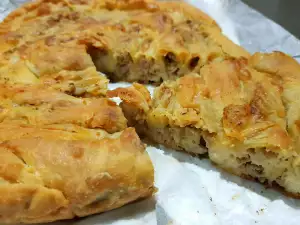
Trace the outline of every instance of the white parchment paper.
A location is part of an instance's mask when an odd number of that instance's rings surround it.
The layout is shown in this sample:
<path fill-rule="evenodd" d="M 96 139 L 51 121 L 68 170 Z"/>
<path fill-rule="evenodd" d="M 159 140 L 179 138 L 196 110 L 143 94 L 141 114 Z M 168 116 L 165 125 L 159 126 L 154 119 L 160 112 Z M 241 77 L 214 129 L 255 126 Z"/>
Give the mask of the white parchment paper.
<path fill-rule="evenodd" d="M 200 159 L 181 152 L 169 150 L 163 148 L 159 149 L 149 146 L 147 150 L 154 164 L 155 170 L 155 185 L 160 189 L 153 198 L 125 206 L 119 209 L 98 215 L 70 221 L 58 222 L 51 225 L 94 225 L 98 224 L 105 225 L 197 225 L 254 225 L 258 224 L 269 225 L 300 225 L 300 200 L 295 200 L 284 196 L 278 192 L 270 189 L 265 189 L 262 185 L 233 176 L 216 168 L 206 159 Z M 241 45 L 251 52 L 260 51 L 270 51 L 277 50 L 285 52 L 295 57 L 300 56 L 300 42 L 281 27 L 263 16 L 238 0 L 186 0 L 191 4 L 202 9 L 214 18 L 222 28 L 224 33 L 236 43 Z M 0 19 L 4 18 L 8 13 L 25 0 L 0 0 Z M 125 83 L 108 85 L 112 89 L 116 87 L 130 85 Z"/>

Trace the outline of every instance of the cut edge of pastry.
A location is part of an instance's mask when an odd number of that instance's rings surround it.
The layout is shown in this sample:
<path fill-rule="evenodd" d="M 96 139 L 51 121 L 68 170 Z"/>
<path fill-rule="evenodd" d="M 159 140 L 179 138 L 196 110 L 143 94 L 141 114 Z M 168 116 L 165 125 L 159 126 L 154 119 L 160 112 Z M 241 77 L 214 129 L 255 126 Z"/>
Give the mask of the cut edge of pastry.
<path fill-rule="evenodd" d="M 143 107 L 146 101 L 135 101 L 138 99 L 143 99 L 143 94 L 132 87 L 126 89 L 122 88 L 107 92 L 110 97 L 119 97 L 123 100 L 120 105 L 122 108 L 125 116 L 128 120 L 129 125 L 135 127 L 139 135 L 143 138 L 149 139 L 155 144 L 159 144 L 176 150 L 183 151 L 193 155 L 204 155 L 208 152 L 208 156 L 212 163 L 230 173 L 247 179 L 257 181 L 269 187 L 275 187 L 284 194 L 296 198 L 300 198 L 300 182 L 296 180 L 300 180 L 300 165 L 300 157 L 291 149 L 276 151 L 258 148 L 254 148 L 235 150 L 225 146 L 213 146 L 214 142 L 210 134 L 202 129 L 187 127 L 171 127 L 167 126 L 157 127 L 152 127 L 146 121 L 145 116 L 147 113 L 147 107 Z M 140 86 L 138 83 L 133 86 Z M 131 101 L 131 97 L 136 100 Z M 188 135 L 186 139 L 184 138 L 186 134 Z"/>
<path fill-rule="evenodd" d="M 265 147 L 249 147 L 238 144 L 232 147 L 229 143 L 219 144 L 223 141 L 216 141 L 217 136 L 201 129 L 192 128 L 197 130 L 197 134 L 201 134 L 202 146 L 205 146 L 211 161 L 219 167 L 233 174 L 249 179 L 255 180 L 268 186 L 277 188 L 286 195 L 296 198 L 300 198 L 300 157 L 295 145 L 297 144 L 292 138 L 290 133 L 278 123 L 271 122 L 264 128 L 269 136 L 278 137 L 269 140 Z M 135 83 L 130 88 L 119 88 L 108 92 L 108 97 L 120 97 L 122 101 L 121 106 L 126 117 L 131 125 L 137 127 L 137 131 L 155 141 L 159 144 L 167 144 L 173 141 L 173 136 L 169 135 L 166 142 L 165 137 L 154 129 L 160 130 L 169 129 L 169 122 L 172 116 L 164 117 L 160 111 L 155 111 L 156 115 L 151 114 L 151 117 L 147 117 L 153 104 L 150 94 L 144 86 Z M 257 54 L 255 54 L 253 59 L 250 59 L 251 66 L 255 65 L 260 71 L 267 72 L 272 72 L 264 76 L 283 76 L 285 81 L 290 82 L 291 78 L 300 80 L 300 77 L 294 73 L 299 71 L 300 66 L 294 62 L 288 63 L 291 59 L 284 54 L 276 52 L 265 56 Z M 274 84 L 282 94 L 282 88 L 286 88 L 281 80 Z M 175 149 L 195 153 L 186 146 L 178 149 L 175 145 Z M 182 127 L 177 127 L 183 134 L 188 127 L 183 125 Z M 265 66 L 259 64 L 259 60 L 265 60 L 268 64 Z M 199 135 L 195 135 L 189 140 L 198 139 Z M 286 98 L 283 100 L 285 104 L 284 108 L 288 107 Z M 158 98 L 162 96 L 153 94 Z M 279 115 L 285 118 L 285 114 Z M 186 101 L 191 97 L 187 96 Z M 190 103 L 184 103 L 188 106 Z M 294 86 L 286 86 L 289 88 Z M 290 92 L 285 93 L 290 95 Z M 151 122 L 152 119 L 156 121 Z M 159 134 L 158 138 L 155 136 Z M 281 68 L 280 70 L 276 66 Z"/>
<path fill-rule="evenodd" d="M 158 127 L 152 126 L 145 121 L 135 119 L 139 117 L 138 113 L 135 108 L 123 102 L 121 105 L 125 116 L 128 120 L 128 125 L 136 128 L 136 130 L 140 137 L 146 141 L 150 141 L 150 143 L 162 145 L 168 148 L 180 151 L 185 151 L 189 153 L 198 155 L 207 153 L 206 142 L 205 144 L 204 138 L 203 131 L 199 129 L 191 127 L 168 126 L 164 127 Z"/>
<path fill-rule="evenodd" d="M 153 126 L 145 121 L 145 116 L 147 113 L 151 106 L 151 98 L 150 94 L 146 88 L 142 84 L 134 83 L 132 87 L 126 88 L 118 88 L 112 91 L 108 91 L 107 96 L 112 98 L 117 97 L 121 98 L 122 102 L 120 105 L 122 109 L 124 114 L 128 121 L 128 125 L 136 128 L 138 134 L 143 138 L 147 138 L 152 142 L 166 146 L 166 147 L 181 151 L 185 151 L 192 154 L 203 154 L 207 153 L 206 145 L 204 140 L 203 130 L 191 127 L 168 126 Z M 162 125 L 163 125 L 164 121 L 160 121 Z"/>
<path fill-rule="evenodd" d="M 188 127 L 170 127 L 158 128 L 148 127 L 147 124 L 138 125 L 134 125 L 137 131 L 142 138 L 145 137 L 156 144 L 162 145 L 168 148 L 180 151 L 185 151 L 190 154 L 195 155 L 201 155 L 207 153 L 207 149 L 205 141 L 204 142 L 203 132 L 199 129 Z"/>
<path fill-rule="evenodd" d="M 231 149 L 218 146 L 218 149 L 212 148 L 208 145 L 208 151 L 209 159 L 218 167 L 230 173 L 246 179 L 256 181 L 268 187 L 273 187 L 287 196 L 290 196 L 294 198 L 300 198 L 300 190 L 299 173 L 300 169 L 299 164 L 300 157 L 292 151 L 283 153 L 279 151 L 278 152 L 259 148 L 251 148 L 238 151 L 235 151 Z"/>

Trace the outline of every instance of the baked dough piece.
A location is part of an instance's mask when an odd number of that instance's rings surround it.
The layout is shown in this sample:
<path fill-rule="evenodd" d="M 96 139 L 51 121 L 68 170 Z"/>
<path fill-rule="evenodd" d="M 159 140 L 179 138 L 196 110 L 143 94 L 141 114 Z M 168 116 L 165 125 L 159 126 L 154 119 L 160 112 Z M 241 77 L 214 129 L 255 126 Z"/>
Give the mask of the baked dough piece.
<path fill-rule="evenodd" d="M 176 80 L 164 82 L 160 87 L 156 88 L 152 99 L 144 86 L 136 84 L 128 88 L 121 88 L 108 92 L 108 96 L 118 96 L 123 99 L 122 108 L 130 123 L 136 127 L 138 132 L 160 144 L 164 144 L 177 149 L 200 154 L 208 151 L 209 157 L 213 162 L 230 172 L 244 177 L 253 178 L 263 183 L 279 185 L 287 192 L 296 197 L 300 196 L 300 175 L 299 138 L 299 105 L 298 100 L 300 85 L 300 66 L 296 61 L 282 53 L 264 54 L 256 53 L 249 61 L 245 58 L 228 60 L 212 63 L 202 68 L 199 74 L 190 74 Z"/>
<path fill-rule="evenodd" d="M 222 121 L 225 115 L 227 109 L 230 113 L 235 107 L 244 106 L 248 106 L 254 112 L 260 114 L 259 107 L 263 108 L 266 103 L 274 102 L 274 109 L 269 106 L 264 110 L 271 110 L 271 115 L 265 112 L 275 124 L 280 124 L 283 129 L 285 126 L 285 109 L 281 101 L 281 95 L 278 87 L 272 84 L 272 80 L 248 66 L 247 59 L 242 58 L 240 59 L 232 59 L 214 63 L 203 67 L 199 74 L 189 74 L 175 81 L 166 81 L 155 89 L 152 100 L 148 91 L 142 85 L 136 84 L 129 88 L 119 88 L 113 91 L 108 92 L 109 97 L 119 96 L 124 102 L 122 106 L 130 124 L 134 123 L 143 124 L 141 127 L 148 133 L 146 127 L 150 128 L 149 135 L 154 135 L 154 141 L 162 137 L 151 130 L 182 128 L 192 130 L 197 134 L 197 138 L 193 140 L 186 134 L 188 142 L 183 137 L 184 142 L 178 145 L 177 149 L 183 149 L 190 152 L 201 153 L 206 152 L 202 145 L 204 141 L 199 141 L 205 132 L 212 134 L 221 134 L 224 130 L 224 125 Z M 238 138 L 239 132 L 234 132 L 229 129 L 226 131 Z M 177 142 L 176 138 L 169 136 L 165 141 L 171 140 Z M 201 147 L 195 151 L 193 147 Z M 229 114 L 230 118 L 235 114 Z M 272 121 L 267 118 L 268 123 Z M 257 119 L 262 118 L 257 115 Z"/>
<path fill-rule="evenodd" d="M 26 4 L 9 15 L 0 26 L 0 45 L 4 60 L 3 64 L 4 68 L 0 69 L 0 75 L 12 70 L 16 71 L 15 76 L 22 80 L 26 79 L 19 74 L 18 68 L 25 70 L 32 79 L 36 77 L 40 78 L 40 82 L 55 86 L 57 89 L 77 95 L 96 95 L 105 94 L 106 79 L 98 76 L 98 82 L 95 76 L 96 69 L 107 74 L 111 80 L 140 81 L 146 83 L 159 83 L 164 80 L 172 80 L 191 71 L 198 72 L 203 65 L 230 57 L 250 56 L 245 50 L 233 43 L 222 34 L 221 30 L 211 18 L 199 10 L 183 2 L 165 2 L 142 0 L 42 0 Z"/>
<path fill-rule="evenodd" d="M 118 88 L 107 93 L 109 97 L 119 97 L 123 100 L 121 106 L 125 115 L 128 120 L 128 125 L 136 128 L 139 135 L 157 143 L 162 144 L 170 148 L 178 150 L 184 150 L 192 153 L 201 154 L 207 152 L 203 138 L 203 131 L 193 126 L 194 122 L 199 120 L 197 114 L 189 115 L 189 110 L 193 114 L 193 109 L 190 110 L 180 106 L 177 102 L 176 95 L 173 90 L 179 89 L 175 86 L 176 82 L 170 82 L 168 81 L 163 83 L 160 87 L 156 88 L 152 99 L 147 89 L 140 84 L 134 83 L 132 87 L 126 88 Z M 186 79 L 186 76 L 180 79 Z M 194 78 L 194 75 L 189 78 Z"/>
<path fill-rule="evenodd" d="M 20 122 L 18 123 L 40 126 L 52 124 L 74 124 L 88 128 L 100 128 L 110 133 L 112 133 L 124 130 L 127 126 L 127 121 L 124 116 L 121 109 L 116 104 L 116 103 L 106 98 L 77 98 L 55 90 L 36 85 L 14 85 L 0 84 L 0 105 L 1 109 L 0 116 L 0 122 Z"/>
<path fill-rule="evenodd" d="M 0 83 L 13 84 L 17 83 L 24 84 L 41 85 L 52 88 L 71 95 L 83 97 L 104 96 L 106 92 L 108 81 L 103 74 L 98 73 L 95 68 L 91 57 L 87 54 L 84 46 L 70 45 L 47 46 L 44 41 L 38 41 L 31 44 L 23 45 L 18 48 L 10 50 L 4 53 L 0 57 Z"/>
<path fill-rule="evenodd" d="M 8 223 L 39 223 L 84 216 L 113 209 L 138 199 L 151 196 L 153 192 L 153 167 L 144 147 L 133 128 L 128 128 L 119 133 L 109 134 L 101 130 L 91 130 L 71 125 L 53 125 L 41 128 L 29 125 L 21 125 L 13 123 L 1 123 L 0 128 L 0 208 L 1 222 Z"/>
<path fill-rule="evenodd" d="M 151 196 L 154 190 L 154 173 L 152 164 L 143 144 L 133 128 L 127 128 L 127 122 L 120 108 L 111 100 L 104 98 L 77 98 L 44 86 L 18 84 L 12 85 L 0 84 L 0 105 L 1 109 L 0 140 L 0 221 L 6 223 L 39 223 L 84 216 L 113 209 L 141 198 Z"/>

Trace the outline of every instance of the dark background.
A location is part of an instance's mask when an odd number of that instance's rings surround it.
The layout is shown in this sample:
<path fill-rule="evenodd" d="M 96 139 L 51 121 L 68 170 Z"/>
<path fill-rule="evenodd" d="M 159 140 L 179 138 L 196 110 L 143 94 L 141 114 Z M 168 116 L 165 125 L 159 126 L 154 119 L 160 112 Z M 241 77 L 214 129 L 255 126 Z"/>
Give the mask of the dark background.
<path fill-rule="evenodd" d="M 282 26 L 287 30 L 298 38 L 300 39 L 300 0 L 241 0 L 250 6 L 263 14 L 274 21 Z"/>

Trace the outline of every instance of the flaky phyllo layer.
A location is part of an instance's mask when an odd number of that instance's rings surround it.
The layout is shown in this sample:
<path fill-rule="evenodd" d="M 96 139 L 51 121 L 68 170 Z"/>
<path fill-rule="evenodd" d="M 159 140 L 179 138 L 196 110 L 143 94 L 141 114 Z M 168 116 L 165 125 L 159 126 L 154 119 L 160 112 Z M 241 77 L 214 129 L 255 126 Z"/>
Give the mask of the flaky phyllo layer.
<path fill-rule="evenodd" d="M 221 62 L 215 62 L 202 67 L 199 74 L 193 73 L 180 78 L 175 81 L 166 81 L 156 88 L 152 98 L 143 85 L 136 84 L 128 88 L 119 88 L 108 93 L 109 96 L 118 96 L 123 100 L 122 107 L 130 124 L 136 127 L 139 133 L 157 142 L 179 150 L 183 150 L 193 153 L 204 153 L 208 151 L 209 157 L 216 164 L 232 173 L 250 178 L 254 178 L 269 185 L 276 184 L 295 196 L 300 196 L 300 182 L 299 132 L 300 106 L 299 102 L 300 78 L 300 65 L 293 59 L 282 53 L 277 52 L 270 54 L 255 54 L 248 59 L 242 58 L 225 60 Z"/>

